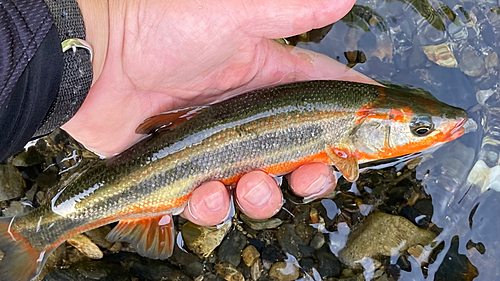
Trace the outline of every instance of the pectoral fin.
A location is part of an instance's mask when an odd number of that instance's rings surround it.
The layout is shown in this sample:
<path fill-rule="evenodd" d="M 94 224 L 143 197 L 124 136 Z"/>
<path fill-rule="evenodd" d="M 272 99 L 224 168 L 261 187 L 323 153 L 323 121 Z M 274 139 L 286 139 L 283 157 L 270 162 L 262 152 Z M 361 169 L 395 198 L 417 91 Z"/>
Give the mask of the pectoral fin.
<path fill-rule="evenodd" d="M 182 109 L 161 113 L 157 115 L 151 117 L 143 121 L 143 123 L 138 126 L 136 130 L 136 134 L 149 134 L 154 132 L 160 129 L 171 129 L 197 115 L 204 107 L 189 107 Z"/>
<path fill-rule="evenodd" d="M 175 234 L 172 216 L 168 213 L 167 215 L 155 217 L 136 219 L 131 219 L 121 220 L 118 224 L 106 237 L 107 240 L 111 242 L 122 241 L 131 243 L 140 255 L 150 258 L 157 259 L 166 259 L 172 255 L 174 244 Z"/>
<path fill-rule="evenodd" d="M 353 182 L 357 180 L 359 176 L 359 167 L 357 159 L 352 150 L 347 146 L 338 146 L 334 147 L 330 146 L 326 146 L 325 150 L 327 154 L 337 168 L 348 181 Z"/>

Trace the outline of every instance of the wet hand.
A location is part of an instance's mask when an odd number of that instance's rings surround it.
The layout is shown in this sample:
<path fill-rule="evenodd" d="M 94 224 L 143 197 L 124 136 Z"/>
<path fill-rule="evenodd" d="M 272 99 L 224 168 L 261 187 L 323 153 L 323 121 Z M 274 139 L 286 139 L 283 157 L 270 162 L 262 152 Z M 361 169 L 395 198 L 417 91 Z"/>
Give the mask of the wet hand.
<path fill-rule="evenodd" d="M 279 187 L 274 178 L 261 171 L 254 171 L 244 175 L 239 181 L 234 193 L 239 209 L 250 217 L 257 219 L 263 219 L 270 218 L 280 210 L 283 202 L 283 196 Z M 181 215 L 186 218 L 197 224 L 206 226 L 218 224 L 227 218 L 230 210 L 230 197 L 224 185 L 220 182 L 216 181 L 212 181 L 204 184 L 195 190 L 185 210 Z M 337 180 L 332 168 L 326 164 L 320 163 L 311 163 L 302 166 L 287 176 L 288 181 L 293 192 L 297 195 L 307 198 L 320 198 L 334 191 Z"/>
<path fill-rule="evenodd" d="M 87 39 L 94 47 L 94 83 L 84 103 L 77 113 L 63 128 L 77 140 L 93 151 L 104 156 L 111 156 L 124 150 L 143 136 L 135 134 L 135 129 L 143 120 L 158 113 L 189 106 L 204 105 L 264 86 L 303 80 L 322 79 L 338 79 L 371 83 L 369 79 L 326 56 L 309 51 L 279 44 L 272 39 L 292 36 L 333 23 L 345 15 L 354 4 L 353 0 L 327 0 L 305 1 L 301 0 L 243 1 L 164 1 L 78 0 L 86 24 Z M 240 206 L 249 216 L 257 218 L 269 217 L 281 207 L 282 195 L 271 177 L 258 172 L 252 172 L 242 178 L 236 190 L 236 198 Z M 186 215 L 199 224 L 215 224 L 223 220 L 217 215 L 227 214 L 229 197 L 222 184 L 210 182 L 197 189 L 189 204 L 190 213 Z M 317 191 L 320 175 L 326 175 L 327 166 L 322 164 L 322 168 L 312 169 L 308 165 L 294 172 L 290 178 L 295 192 L 299 195 L 310 196 Z M 324 190 L 334 189 L 330 186 Z"/>

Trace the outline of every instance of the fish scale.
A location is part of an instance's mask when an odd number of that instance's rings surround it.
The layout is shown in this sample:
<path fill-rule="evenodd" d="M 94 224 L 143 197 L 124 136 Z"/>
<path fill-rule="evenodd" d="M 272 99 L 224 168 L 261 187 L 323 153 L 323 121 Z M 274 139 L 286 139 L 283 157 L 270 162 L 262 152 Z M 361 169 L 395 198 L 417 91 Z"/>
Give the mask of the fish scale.
<path fill-rule="evenodd" d="M 410 93 L 389 91 L 377 86 L 350 82 L 332 81 L 309 81 L 256 90 L 197 110 L 190 119 L 174 126 L 158 124 L 159 129 L 118 156 L 97 163 L 64 188 L 47 204 L 23 216 L 12 219 L 8 229 L 26 241 L 35 253 L 49 252 L 72 235 L 113 222 L 128 220 L 128 224 L 123 224 L 122 235 L 136 234 L 138 229 L 127 231 L 135 224 L 129 220 L 156 217 L 171 213 L 184 205 L 195 188 L 205 182 L 218 179 L 226 184 L 235 184 L 244 173 L 257 169 L 263 170 L 275 175 L 287 173 L 307 162 L 319 161 L 335 165 L 343 174 L 357 177 L 357 166 L 363 159 L 357 159 L 358 148 L 353 144 L 365 141 L 355 134 L 361 127 L 375 121 L 391 107 L 408 107 L 426 113 L 427 108 L 438 109 L 447 122 L 443 128 L 443 135 L 449 135 L 460 122 L 455 119 L 464 115 L 463 111 L 429 99 L 421 108 L 413 103 Z M 344 159 L 331 151 L 340 150 L 348 156 Z M 129 236 L 121 238 L 113 233 L 113 238 L 131 241 Z M 439 139 L 433 143 L 428 141 L 425 145 L 429 147 L 443 140 Z M 2 225 L 0 221 L 0 250 L 2 246 Z M 373 119 L 365 112 L 377 111 Z M 149 237 L 147 241 L 164 241 Z M 371 123 L 369 128 L 383 125 Z M 169 252 L 162 248 L 163 257 Z M 388 119 L 390 124 L 400 122 Z M 158 235 L 165 232 L 155 230 Z M 138 250 L 147 253 L 148 249 Z M 3 269 L 0 262 L 0 274 Z M 151 220 L 146 225 L 151 226 Z M 157 258 L 160 254 L 151 256 Z"/>

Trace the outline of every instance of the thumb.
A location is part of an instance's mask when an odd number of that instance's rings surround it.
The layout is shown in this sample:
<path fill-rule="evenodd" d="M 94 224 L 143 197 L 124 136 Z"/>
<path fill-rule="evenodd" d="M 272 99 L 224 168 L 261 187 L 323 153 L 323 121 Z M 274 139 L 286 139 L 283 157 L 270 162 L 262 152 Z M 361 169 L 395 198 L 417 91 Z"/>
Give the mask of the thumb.
<path fill-rule="evenodd" d="M 354 4 L 356 0 L 276 0 L 272 1 L 268 0 L 255 0 L 253 1 L 237 1 L 237 3 L 232 5 L 241 5 L 244 7 L 234 7 L 233 11 L 237 14 L 232 17 L 239 19 L 241 30 L 255 37 L 261 37 L 273 39 L 278 38 L 287 37 L 303 33 L 312 29 L 322 27 L 337 21 L 347 14 Z"/>

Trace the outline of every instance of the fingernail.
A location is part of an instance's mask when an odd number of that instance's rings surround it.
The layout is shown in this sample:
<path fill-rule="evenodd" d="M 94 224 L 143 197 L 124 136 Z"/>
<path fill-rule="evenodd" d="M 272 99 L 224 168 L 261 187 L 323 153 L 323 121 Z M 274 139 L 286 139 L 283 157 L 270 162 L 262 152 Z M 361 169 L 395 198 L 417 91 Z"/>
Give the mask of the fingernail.
<path fill-rule="evenodd" d="M 328 176 L 324 175 L 325 174 L 320 174 L 317 179 L 314 180 L 304 191 L 305 194 L 312 195 L 319 193 L 327 187 L 328 181 Z"/>
<path fill-rule="evenodd" d="M 267 182 L 264 180 L 258 184 L 248 191 L 244 197 L 244 199 L 254 206 L 261 206 L 268 202 L 272 195 L 271 189 Z"/>
<path fill-rule="evenodd" d="M 224 196 L 223 191 L 219 189 L 217 192 L 210 195 L 206 197 L 203 201 L 205 204 L 208 210 L 212 211 L 212 212 L 220 210 L 223 207 L 224 203 Z"/>

